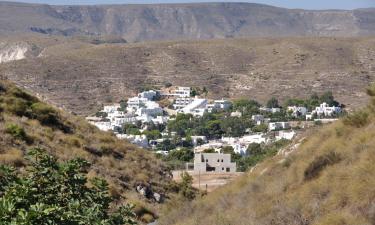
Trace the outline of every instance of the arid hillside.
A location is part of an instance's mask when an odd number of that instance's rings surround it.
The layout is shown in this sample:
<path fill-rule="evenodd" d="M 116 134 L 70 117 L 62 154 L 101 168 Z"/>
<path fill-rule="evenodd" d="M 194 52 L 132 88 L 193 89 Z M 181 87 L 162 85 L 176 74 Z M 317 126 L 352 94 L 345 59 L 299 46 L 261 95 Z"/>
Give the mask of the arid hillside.
<path fill-rule="evenodd" d="M 169 171 L 160 160 L 156 159 L 152 153 L 140 149 L 124 141 L 118 140 L 113 134 L 99 131 L 96 127 L 90 125 L 84 120 L 66 113 L 46 104 L 24 91 L 5 81 L 0 81 L 0 165 L 8 165 L 18 167 L 22 172 L 27 166 L 26 154 L 33 148 L 40 148 L 64 161 L 75 158 L 82 158 L 91 163 L 89 174 L 89 178 L 100 177 L 106 179 L 110 186 L 110 192 L 117 202 L 129 202 L 137 205 L 136 210 L 140 219 L 144 216 L 148 218 L 156 216 L 160 205 L 157 199 L 152 198 L 152 193 L 157 193 L 166 197 L 170 196 L 169 188 L 171 184 L 171 180 Z M 141 185 L 149 189 L 149 195 L 145 197 L 136 192 L 136 187 Z"/>
<path fill-rule="evenodd" d="M 373 225 L 375 221 L 375 212 L 374 208 L 375 200 L 375 144 L 374 140 L 375 130 L 375 89 L 373 88 L 368 92 L 372 97 L 372 104 L 367 108 L 350 115 L 333 124 L 324 126 L 314 131 L 309 135 L 279 152 L 277 156 L 258 165 L 233 183 L 223 187 L 192 203 L 183 205 L 173 204 L 167 208 L 163 217 L 159 220 L 159 224 L 168 225 L 174 224 L 183 225 L 208 224 L 265 225 Z"/>
<path fill-rule="evenodd" d="M 31 33 L 49 34 L 65 36 L 88 35 L 92 36 L 103 35 L 116 35 L 126 39 L 130 42 L 187 39 L 191 40 L 234 37 L 270 37 L 301 36 L 359 36 L 375 34 L 374 21 L 375 23 L 374 9 L 362 9 L 349 11 L 331 10 L 318 11 L 304 10 L 294 10 L 258 4 L 244 3 L 207 3 L 185 4 L 122 5 L 80 6 L 59 6 L 5 2 L 0 2 L 0 35 L 8 34 Z"/>
<path fill-rule="evenodd" d="M 289 97 L 306 97 L 315 92 L 332 91 L 339 101 L 351 108 L 365 105 L 367 98 L 363 91 L 375 77 L 375 38 L 265 38 L 229 39 L 202 41 L 164 42 L 154 42 L 134 44 L 109 44 L 95 45 L 75 39 L 67 44 L 50 45 L 44 49 L 45 54 L 39 57 L 29 57 L 25 59 L 0 65 L 0 74 L 37 94 L 44 99 L 58 106 L 79 114 L 88 114 L 94 112 L 104 103 L 115 102 L 133 95 L 138 89 L 149 86 L 161 87 L 167 82 L 178 85 L 207 88 L 211 97 L 239 98 L 244 97 L 252 98 L 263 102 L 274 96 L 283 100 Z"/>

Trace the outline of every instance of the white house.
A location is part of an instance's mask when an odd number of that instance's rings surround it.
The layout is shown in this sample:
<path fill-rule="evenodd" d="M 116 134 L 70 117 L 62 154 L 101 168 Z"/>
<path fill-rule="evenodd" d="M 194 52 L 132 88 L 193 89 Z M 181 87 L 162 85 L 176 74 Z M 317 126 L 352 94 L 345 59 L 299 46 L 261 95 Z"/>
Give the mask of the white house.
<path fill-rule="evenodd" d="M 272 122 L 274 123 L 269 123 L 268 128 L 269 131 L 282 130 L 286 129 L 290 129 L 290 124 L 287 122 Z"/>
<path fill-rule="evenodd" d="M 322 103 L 320 106 L 315 108 L 315 110 L 313 110 L 312 114 L 314 114 L 318 116 L 332 116 L 337 114 L 341 112 L 341 107 L 337 107 L 333 106 L 331 107 L 326 103 Z"/>
<path fill-rule="evenodd" d="M 183 98 L 186 97 L 190 97 L 191 95 L 191 88 L 189 87 L 178 87 L 174 90 L 173 90 L 171 95 L 177 97 Z"/>
<path fill-rule="evenodd" d="M 291 113 L 292 116 L 295 117 L 305 116 L 306 115 L 308 111 L 306 107 L 293 106 L 289 106 L 287 109 L 289 113 Z"/>
<path fill-rule="evenodd" d="M 149 101 L 147 98 L 133 97 L 131 98 L 129 98 L 127 102 L 127 110 L 130 111 L 136 111 L 136 110 L 145 106 L 146 102 L 150 102 Z"/>
<path fill-rule="evenodd" d="M 186 98 L 179 98 L 175 99 L 175 101 L 173 105 L 173 106 L 175 110 L 184 108 L 185 107 L 194 101 L 194 99 L 189 97 L 184 97 Z"/>
<path fill-rule="evenodd" d="M 274 108 L 260 107 L 259 110 L 262 111 L 272 113 L 276 113 L 281 112 L 281 108 Z"/>
<path fill-rule="evenodd" d="M 112 113 L 116 111 L 119 111 L 117 110 L 121 107 L 120 104 L 112 104 L 114 105 L 110 105 L 104 106 L 104 108 L 102 112 L 108 113 Z"/>
<path fill-rule="evenodd" d="M 276 139 L 276 141 L 284 139 L 287 140 L 292 140 L 296 134 L 296 132 L 294 131 L 279 131 L 275 137 Z"/>
<path fill-rule="evenodd" d="M 205 112 L 201 110 L 196 111 L 196 109 L 205 109 L 207 104 L 207 99 L 195 98 L 194 99 L 190 104 L 183 108 L 177 111 L 180 113 L 189 114 L 194 114 L 199 115 L 203 113 Z"/>
<path fill-rule="evenodd" d="M 162 114 L 163 112 L 163 110 L 158 103 L 150 101 L 146 101 L 143 105 L 143 106 L 137 109 L 136 112 L 136 113 L 138 116 L 147 115 L 154 117 Z"/>
<path fill-rule="evenodd" d="M 260 143 L 265 143 L 267 142 L 267 138 L 266 138 L 264 133 L 260 133 L 256 134 L 243 136 L 240 140 L 241 142 L 249 144 L 253 143 L 262 144 Z"/>
<path fill-rule="evenodd" d="M 148 143 L 148 139 L 147 139 L 146 135 L 134 135 L 120 134 L 116 134 L 117 138 L 121 139 L 125 139 L 129 141 L 131 143 L 139 146 L 143 148 L 147 148 L 149 147 Z"/>
<path fill-rule="evenodd" d="M 114 117 L 112 121 L 111 119 L 111 124 L 114 126 L 120 127 L 124 124 L 129 123 L 135 123 L 137 121 L 137 117 L 133 114 L 126 114 L 126 115 L 115 117 Z"/>
<path fill-rule="evenodd" d="M 111 122 L 107 121 L 109 122 L 103 121 L 99 121 L 101 122 L 91 122 L 89 123 L 95 126 L 99 129 L 103 131 L 109 131 L 113 129 L 112 124 L 111 126 Z"/>
<path fill-rule="evenodd" d="M 238 111 L 234 112 L 232 112 L 230 116 L 233 117 L 242 117 L 242 113 Z"/>
<path fill-rule="evenodd" d="M 168 116 L 157 116 L 157 117 L 152 119 L 152 122 L 155 124 L 166 124 L 169 120 L 170 117 Z"/>
<path fill-rule="evenodd" d="M 264 116 L 262 115 L 254 115 L 253 114 L 252 119 L 255 123 L 256 125 L 260 125 L 264 123 Z"/>
<path fill-rule="evenodd" d="M 236 172 L 236 163 L 232 163 L 231 160 L 231 155 L 229 154 L 213 153 L 197 153 L 199 154 L 195 154 L 194 163 L 194 170 L 195 172 L 199 172 L 206 173 L 206 172 L 219 173 Z"/>

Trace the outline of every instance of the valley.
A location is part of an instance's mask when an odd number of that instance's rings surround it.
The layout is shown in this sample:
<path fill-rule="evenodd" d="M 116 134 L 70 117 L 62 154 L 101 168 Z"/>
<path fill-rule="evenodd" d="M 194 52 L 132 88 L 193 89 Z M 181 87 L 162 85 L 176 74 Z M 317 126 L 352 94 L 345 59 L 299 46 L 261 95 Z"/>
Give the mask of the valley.
<path fill-rule="evenodd" d="M 0 1 L 0 225 L 33 224 L 170 225 L 375 225 L 375 8 L 339 10 L 331 9 L 318 10 L 290 9 L 253 3 L 220 2 L 168 4 L 126 4 L 108 5 L 98 0 L 98 5 L 55 5 Z"/>

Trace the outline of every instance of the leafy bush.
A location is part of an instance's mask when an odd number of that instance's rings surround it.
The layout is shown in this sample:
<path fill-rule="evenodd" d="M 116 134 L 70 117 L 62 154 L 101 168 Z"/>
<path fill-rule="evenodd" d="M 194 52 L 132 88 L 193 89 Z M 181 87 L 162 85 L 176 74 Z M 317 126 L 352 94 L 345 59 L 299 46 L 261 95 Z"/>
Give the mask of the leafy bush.
<path fill-rule="evenodd" d="M 368 124 L 369 120 L 369 115 L 367 112 L 363 111 L 359 111 L 352 114 L 347 115 L 343 120 L 343 123 L 346 125 L 355 127 L 359 128 L 364 126 Z"/>
<path fill-rule="evenodd" d="M 183 172 L 181 175 L 182 183 L 181 181 L 180 187 L 180 191 L 181 195 L 187 199 L 192 200 L 196 197 L 196 191 L 193 187 L 192 189 L 193 179 L 193 177 L 186 172 Z"/>
<path fill-rule="evenodd" d="M 71 132 L 71 128 L 62 122 L 58 112 L 52 107 L 47 105 L 47 104 L 40 102 L 38 102 L 31 105 L 32 114 L 32 118 L 38 120 L 41 124 L 59 129 L 66 133 L 70 133 Z"/>
<path fill-rule="evenodd" d="M 24 129 L 16 124 L 8 124 L 6 127 L 6 128 L 5 132 L 9 134 L 14 138 L 19 140 L 28 141 L 28 137 Z"/>
<path fill-rule="evenodd" d="M 108 184 L 103 180 L 96 178 L 91 181 L 91 188 L 87 184 L 87 180 L 85 170 L 88 166 L 88 162 L 78 159 L 72 160 L 65 163 L 58 163 L 56 158 L 49 155 L 38 149 L 34 149 L 28 154 L 32 159 L 30 168 L 25 175 L 15 174 L 14 170 L 4 167 L 0 167 L 0 180 L 2 191 L 0 194 L 0 212 L 1 224 L 49 224 L 54 225 L 60 224 L 64 225 L 95 224 L 112 225 L 119 224 L 135 224 L 134 215 L 129 205 L 121 207 L 112 213 L 108 213 L 112 199 L 108 192 Z"/>
<path fill-rule="evenodd" d="M 313 160 L 309 165 L 304 172 L 304 176 L 305 180 L 310 180 L 316 177 L 320 174 L 320 172 L 324 170 L 325 167 L 335 164 L 341 161 L 341 158 L 339 154 L 335 152 L 330 152 L 326 154 L 318 157 Z"/>
<path fill-rule="evenodd" d="M 26 100 L 12 97 L 7 99 L 6 99 L 5 103 L 6 101 L 5 109 L 9 112 L 15 115 L 20 116 L 27 116 L 30 110 L 29 109 L 29 104 Z"/>

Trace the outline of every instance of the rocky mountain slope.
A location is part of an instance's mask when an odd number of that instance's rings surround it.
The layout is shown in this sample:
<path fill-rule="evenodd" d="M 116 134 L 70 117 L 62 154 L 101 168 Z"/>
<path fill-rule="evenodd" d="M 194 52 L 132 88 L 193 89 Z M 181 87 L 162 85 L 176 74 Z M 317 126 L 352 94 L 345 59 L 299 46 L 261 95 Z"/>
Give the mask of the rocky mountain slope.
<path fill-rule="evenodd" d="M 375 38 L 259 38 L 198 41 L 158 42 L 127 44 L 110 44 L 96 45 L 69 38 L 61 38 L 50 43 L 54 38 L 45 39 L 37 38 L 27 43 L 43 47 L 43 55 L 0 65 L 0 76 L 4 76 L 22 86 L 38 94 L 44 99 L 58 106 L 77 113 L 86 115 L 95 111 L 104 103 L 116 102 L 135 94 L 137 90 L 147 86 L 161 87 L 168 82 L 178 85 L 207 88 L 211 97 L 239 98 L 244 97 L 253 98 L 263 102 L 274 96 L 282 100 L 291 97 L 308 97 L 314 92 L 320 93 L 331 89 L 338 100 L 352 109 L 366 104 L 367 99 L 363 89 L 375 79 Z"/>
<path fill-rule="evenodd" d="M 152 219 L 160 206 L 157 202 L 161 199 L 155 198 L 152 193 L 157 193 L 163 196 L 169 195 L 168 189 L 171 184 L 171 180 L 168 169 L 151 153 L 140 149 L 124 141 L 118 140 L 113 134 L 102 132 L 82 119 L 68 114 L 46 104 L 24 91 L 5 81 L 0 81 L 0 165 L 9 165 L 17 167 L 22 171 L 27 165 L 25 158 L 26 153 L 33 148 L 40 148 L 55 156 L 60 160 L 67 160 L 79 157 L 85 159 L 91 163 L 89 174 L 90 178 L 97 177 L 105 178 L 109 183 L 112 196 L 118 201 L 124 201 L 137 204 L 136 211 L 141 219 L 145 216 Z M 147 197 L 139 195 L 137 189 L 147 188 Z"/>
<path fill-rule="evenodd" d="M 165 214 L 158 224 L 167 225 L 175 224 L 184 225 L 203 224 L 270 225 L 352 225 L 356 224 L 371 225 L 375 223 L 375 143 L 373 137 L 375 133 L 375 107 L 374 103 L 375 89 L 368 91 L 372 98 L 371 104 L 368 108 L 357 112 L 341 120 L 334 124 L 325 126 L 281 151 L 276 157 L 258 165 L 248 173 L 231 184 L 215 191 L 191 204 L 181 205 L 175 204 L 168 207 Z"/>
<path fill-rule="evenodd" d="M 204 39 L 234 37 L 285 36 L 355 36 L 375 34 L 375 9 L 363 9 L 351 11 L 339 11 L 335 10 L 319 11 L 293 10 L 257 4 L 243 3 L 215 3 L 181 4 L 139 5 L 114 5 L 92 6 L 57 6 L 4 2 L 0 2 L 0 34 L 35 33 L 62 35 L 66 36 L 77 35 L 118 35 L 131 42 L 153 40 L 192 39 Z"/>

